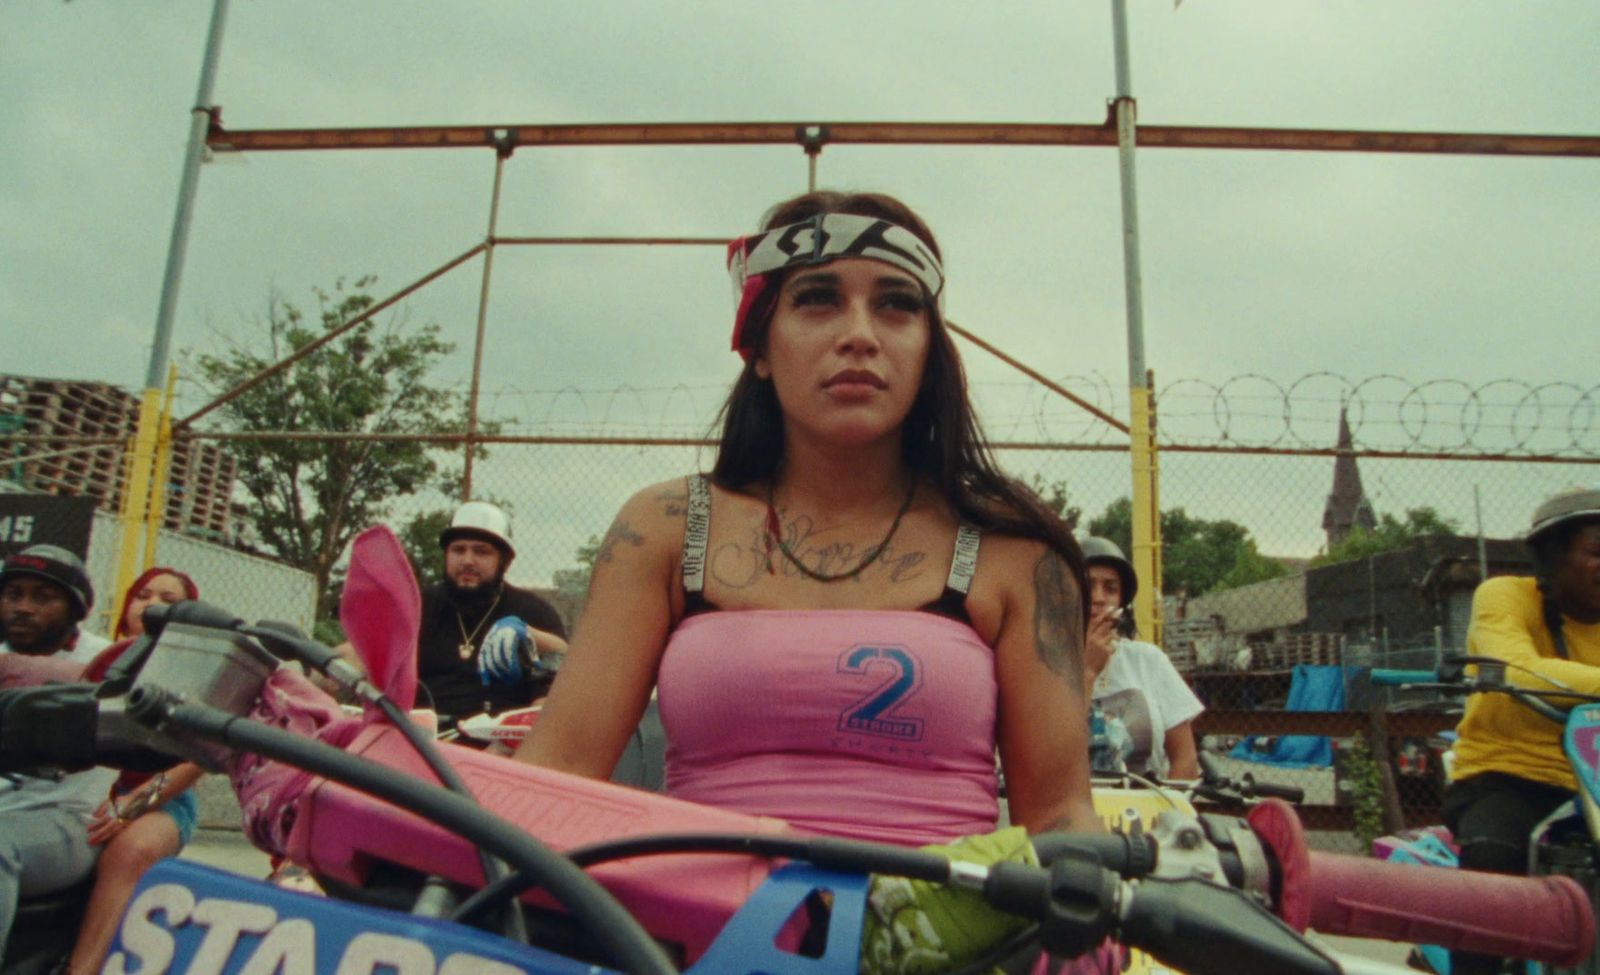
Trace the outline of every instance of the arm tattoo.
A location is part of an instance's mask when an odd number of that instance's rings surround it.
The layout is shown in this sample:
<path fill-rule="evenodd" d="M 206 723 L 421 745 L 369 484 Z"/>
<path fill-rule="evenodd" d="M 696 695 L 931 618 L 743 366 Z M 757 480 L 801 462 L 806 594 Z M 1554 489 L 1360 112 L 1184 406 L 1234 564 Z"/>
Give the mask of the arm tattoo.
<path fill-rule="evenodd" d="M 644 544 L 643 536 L 631 529 L 627 522 L 619 519 L 611 524 L 596 553 L 594 561 L 596 565 L 611 562 L 613 558 L 613 551 L 620 542 L 625 542 L 637 548 Z"/>
<path fill-rule="evenodd" d="M 1053 550 L 1047 550 L 1036 563 L 1034 573 L 1035 597 L 1035 630 L 1036 652 L 1040 660 L 1053 672 L 1067 679 L 1069 684 L 1082 693 L 1082 659 L 1085 634 L 1081 598 L 1078 585 L 1062 557 Z"/>

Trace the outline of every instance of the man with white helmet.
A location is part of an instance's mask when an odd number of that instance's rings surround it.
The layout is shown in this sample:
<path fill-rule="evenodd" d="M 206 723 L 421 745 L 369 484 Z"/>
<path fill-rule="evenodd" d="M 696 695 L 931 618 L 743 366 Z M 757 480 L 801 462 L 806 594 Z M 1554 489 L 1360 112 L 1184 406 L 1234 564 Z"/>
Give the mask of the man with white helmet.
<path fill-rule="evenodd" d="M 419 679 L 441 717 L 457 718 L 484 711 L 495 712 L 528 705 L 546 693 L 561 655 L 566 652 L 565 628 L 556 610 L 538 595 L 505 583 L 505 573 L 515 556 L 509 516 L 497 506 L 480 500 L 462 503 L 439 538 L 444 560 L 444 581 L 424 589 L 418 651 Z"/>

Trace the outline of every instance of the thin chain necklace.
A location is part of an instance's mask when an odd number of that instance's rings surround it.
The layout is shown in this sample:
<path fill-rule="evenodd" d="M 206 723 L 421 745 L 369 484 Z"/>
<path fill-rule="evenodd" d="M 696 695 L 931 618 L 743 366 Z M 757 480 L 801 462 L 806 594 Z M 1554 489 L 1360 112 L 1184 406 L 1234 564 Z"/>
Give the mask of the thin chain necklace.
<path fill-rule="evenodd" d="M 794 554 L 783 540 L 781 527 L 774 505 L 775 484 L 769 482 L 767 496 L 767 518 L 766 527 L 768 551 L 768 568 L 771 572 L 770 553 L 773 543 L 783 555 L 802 575 L 815 581 L 826 583 L 850 579 L 858 575 L 877 560 L 886 549 L 911 506 L 915 494 L 916 482 L 913 478 L 903 501 L 883 539 L 871 549 L 868 555 L 854 567 L 842 572 L 830 574 L 814 570 L 806 565 Z"/>
<path fill-rule="evenodd" d="M 471 658 L 475 650 L 477 638 L 487 623 L 501 599 L 504 591 L 503 587 L 496 595 L 494 599 L 469 635 L 459 608 L 455 609 L 458 624 L 462 637 L 462 642 L 458 649 L 460 659 L 464 661 Z"/>

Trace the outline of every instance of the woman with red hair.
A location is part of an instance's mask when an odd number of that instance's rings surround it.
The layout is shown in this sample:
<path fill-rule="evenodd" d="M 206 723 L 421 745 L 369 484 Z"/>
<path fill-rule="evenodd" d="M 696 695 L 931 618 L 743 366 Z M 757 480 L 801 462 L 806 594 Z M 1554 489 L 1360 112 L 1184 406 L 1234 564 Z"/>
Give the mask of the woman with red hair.
<path fill-rule="evenodd" d="M 197 799 L 191 787 L 205 772 L 193 763 L 183 763 L 155 775 L 125 772 L 113 787 L 112 796 L 97 809 L 88 826 L 90 844 L 103 847 L 96 869 L 96 878 L 78 936 L 65 971 L 71 973 L 99 972 L 120 918 L 139 878 L 154 862 L 176 855 L 191 838 L 197 822 Z M 199 591 L 190 576 L 175 569 L 157 566 L 144 571 L 127 590 L 113 634 L 116 641 L 87 667 L 83 679 L 98 682 L 126 649 L 145 633 L 143 613 L 148 606 L 198 599 Z"/>

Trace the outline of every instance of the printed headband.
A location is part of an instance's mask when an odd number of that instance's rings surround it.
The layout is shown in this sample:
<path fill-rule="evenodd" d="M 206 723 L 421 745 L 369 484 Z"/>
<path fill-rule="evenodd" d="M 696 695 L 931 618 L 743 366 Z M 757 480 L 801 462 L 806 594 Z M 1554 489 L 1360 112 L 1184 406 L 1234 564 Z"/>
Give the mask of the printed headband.
<path fill-rule="evenodd" d="M 931 299 L 942 308 L 944 276 L 938 259 L 921 239 L 905 228 L 885 219 L 841 213 L 825 213 L 797 223 L 733 240 L 728 247 L 727 265 L 734 288 L 737 307 L 731 348 L 749 357 L 744 342 L 747 321 L 772 272 L 799 266 L 813 266 L 848 257 L 878 260 L 905 271 L 917 279 Z"/>

